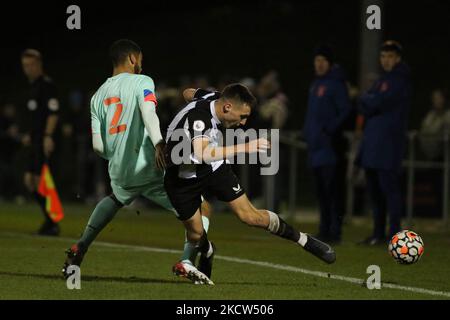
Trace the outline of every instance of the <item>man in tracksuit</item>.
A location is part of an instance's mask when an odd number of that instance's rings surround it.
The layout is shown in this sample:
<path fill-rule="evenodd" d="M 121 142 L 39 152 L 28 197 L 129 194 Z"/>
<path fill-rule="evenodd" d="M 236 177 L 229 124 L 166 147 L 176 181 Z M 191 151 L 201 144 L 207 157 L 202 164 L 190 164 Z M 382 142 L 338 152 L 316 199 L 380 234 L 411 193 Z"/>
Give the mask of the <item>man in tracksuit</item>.
<path fill-rule="evenodd" d="M 343 200 L 339 198 L 337 178 L 339 174 L 336 169 L 342 158 L 336 144 L 341 134 L 341 128 L 351 111 L 351 106 L 342 69 L 334 63 L 333 53 L 330 47 L 324 45 L 317 48 L 314 53 L 314 65 L 316 76 L 310 87 L 308 102 L 308 108 L 303 130 L 304 137 L 308 146 L 308 156 L 309 164 L 313 168 L 320 208 L 320 223 L 318 237 L 322 240 L 335 243 L 340 241 L 341 237 L 342 207 L 339 202 Z"/>
<path fill-rule="evenodd" d="M 388 239 L 400 230 L 402 203 L 401 191 L 399 177 L 402 159 L 404 154 L 406 141 L 407 119 L 411 96 L 410 73 L 408 66 L 402 62 L 402 46 L 396 41 L 387 41 L 381 46 L 380 62 L 384 72 L 367 93 L 363 94 L 360 99 L 360 110 L 366 120 L 363 137 L 357 162 L 365 169 L 368 187 L 372 199 L 374 226 L 373 234 L 361 243 L 371 245 L 382 244 L 386 243 L 386 213 L 389 212 L 389 228 Z"/>

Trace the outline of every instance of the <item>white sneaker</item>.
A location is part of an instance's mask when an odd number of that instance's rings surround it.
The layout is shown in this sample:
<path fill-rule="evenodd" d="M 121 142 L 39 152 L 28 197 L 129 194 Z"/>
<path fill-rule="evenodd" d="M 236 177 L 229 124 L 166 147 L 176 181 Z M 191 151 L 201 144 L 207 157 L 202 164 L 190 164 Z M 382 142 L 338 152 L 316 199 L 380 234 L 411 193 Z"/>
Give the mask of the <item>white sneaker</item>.
<path fill-rule="evenodd" d="M 174 274 L 175 275 L 186 278 L 190 280 L 195 284 L 201 284 L 214 285 L 214 284 L 205 274 L 200 271 L 188 260 L 178 261 L 173 267 L 172 270 Z"/>

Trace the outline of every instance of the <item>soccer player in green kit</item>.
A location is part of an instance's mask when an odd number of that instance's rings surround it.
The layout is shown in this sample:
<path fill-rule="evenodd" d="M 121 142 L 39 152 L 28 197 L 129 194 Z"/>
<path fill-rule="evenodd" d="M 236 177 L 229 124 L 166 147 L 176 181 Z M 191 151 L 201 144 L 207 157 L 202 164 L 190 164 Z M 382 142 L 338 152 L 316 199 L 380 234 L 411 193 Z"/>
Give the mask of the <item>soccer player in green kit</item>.
<path fill-rule="evenodd" d="M 70 247 L 67 251 L 67 257 L 62 271 L 65 278 L 70 275 L 67 269 L 71 265 L 80 265 L 89 247 L 100 232 L 113 218 L 120 208 L 131 203 L 135 198 L 141 195 L 172 211 L 178 216 L 168 198 L 164 188 L 164 141 L 161 135 L 159 121 L 156 112 L 157 102 L 154 89 L 154 82 L 150 77 L 140 74 L 142 70 L 142 52 L 138 45 L 129 40 L 122 39 L 115 42 L 110 49 L 110 56 L 114 67 L 112 77 L 108 78 L 91 99 L 92 142 L 94 151 L 99 155 L 109 161 L 108 169 L 111 180 L 112 194 L 104 198 L 97 204 L 79 241 Z M 209 278 L 200 271 L 192 264 L 184 276 L 194 282 L 212 284 Z M 182 259 L 188 259 L 196 253 L 195 249 L 185 244 L 185 248 Z M 208 224 L 207 218 L 203 218 L 204 224 Z"/>

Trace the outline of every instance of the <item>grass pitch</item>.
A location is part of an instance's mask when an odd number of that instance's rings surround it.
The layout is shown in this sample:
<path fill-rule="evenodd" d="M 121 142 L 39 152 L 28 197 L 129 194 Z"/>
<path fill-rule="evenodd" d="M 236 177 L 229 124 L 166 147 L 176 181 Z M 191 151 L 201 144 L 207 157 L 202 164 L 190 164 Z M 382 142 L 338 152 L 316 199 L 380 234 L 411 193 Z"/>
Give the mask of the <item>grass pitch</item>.
<path fill-rule="evenodd" d="M 412 229 L 421 235 L 425 243 L 425 254 L 416 265 L 405 266 L 397 264 L 388 254 L 386 246 L 374 247 L 364 247 L 354 244 L 369 234 L 371 221 L 365 220 L 344 227 L 344 242 L 336 247 L 337 261 L 332 265 L 326 265 L 297 246 L 285 240 L 273 236 L 262 230 L 250 228 L 242 224 L 233 215 L 218 213 L 213 216 L 209 235 L 218 247 L 212 278 L 216 286 L 197 286 L 171 275 L 171 267 L 179 258 L 184 239 L 183 227 L 173 215 L 162 210 L 140 209 L 122 209 L 113 221 L 100 235 L 97 243 L 90 248 L 81 268 L 82 277 L 81 290 L 68 290 L 60 272 L 65 257 L 64 251 L 82 232 L 93 207 L 82 205 L 65 205 L 66 218 L 61 223 L 62 233 L 60 238 L 32 236 L 42 219 L 37 206 L 4 204 L 0 208 L 0 299 L 240 299 L 450 299 L 450 233 L 439 228 L 434 230 L 435 221 L 416 221 L 417 226 Z M 383 286 L 381 290 L 370 290 L 357 282 L 368 277 L 366 270 L 369 265 L 380 265 L 382 282 L 390 287 Z M 301 231 L 314 233 L 317 227 L 314 223 L 294 223 Z"/>

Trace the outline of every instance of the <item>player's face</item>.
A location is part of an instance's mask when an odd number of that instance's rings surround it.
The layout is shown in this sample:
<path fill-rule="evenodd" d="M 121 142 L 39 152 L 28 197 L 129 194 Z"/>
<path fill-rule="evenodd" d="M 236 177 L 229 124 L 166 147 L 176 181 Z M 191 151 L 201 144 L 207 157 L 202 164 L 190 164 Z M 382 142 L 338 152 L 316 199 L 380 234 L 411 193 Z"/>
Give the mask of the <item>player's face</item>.
<path fill-rule="evenodd" d="M 319 55 L 314 58 L 314 64 L 315 72 L 317 76 L 322 76 L 326 74 L 329 70 L 330 68 L 330 64 L 328 60 L 324 57 Z"/>
<path fill-rule="evenodd" d="M 42 73 L 42 62 L 37 59 L 33 57 L 23 57 L 22 60 L 22 65 L 23 71 L 26 76 L 29 80 L 33 80 L 39 77 Z"/>
<path fill-rule="evenodd" d="M 251 112 L 251 107 L 247 104 L 233 104 L 229 103 L 224 106 L 224 115 L 223 124 L 225 128 L 237 128 L 245 125 L 248 118 Z"/>
<path fill-rule="evenodd" d="M 380 62 L 382 67 L 384 71 L 389 72 L 401 61 L 401 58 L 396 52 L 392 51 L 382 51 L 380 55 Z"/>
<path fill-rule="evenodd" d="M 139 55 L 135 55 L 133 54 L 130 56 L 130 60 L 133 66 L 134 70 L 134 74 L 140 74 L 142 71 L 142 64 L 143 56 L 141 52 Z"/>

